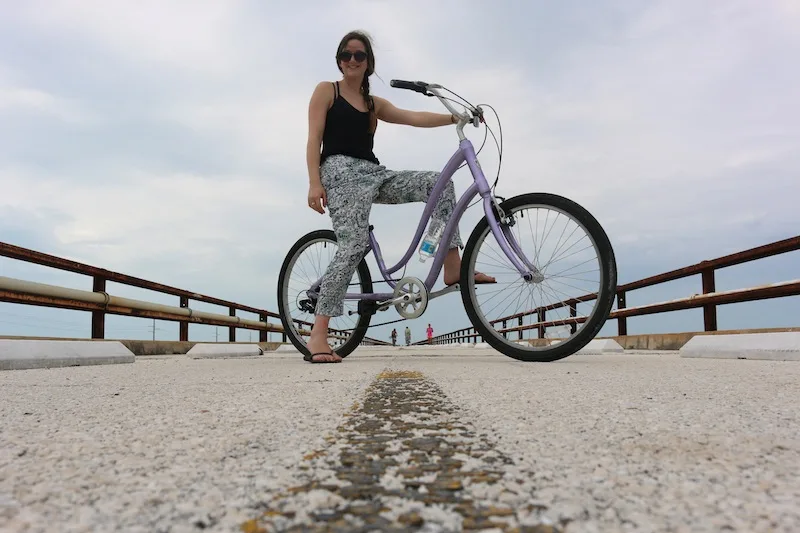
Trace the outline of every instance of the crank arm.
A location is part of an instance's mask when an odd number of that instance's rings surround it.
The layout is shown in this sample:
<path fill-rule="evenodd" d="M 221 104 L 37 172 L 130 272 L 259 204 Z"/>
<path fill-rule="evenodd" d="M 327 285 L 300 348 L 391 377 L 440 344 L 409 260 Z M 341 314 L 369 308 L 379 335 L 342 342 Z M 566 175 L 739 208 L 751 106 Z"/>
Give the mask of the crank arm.
<path fill-rule="evenodd" d="M 433 299 L 450 293 L 455 292 L 460 290 L 460 286 L 459 282 L 454 284 L 446 287 L 438 291 L 431 292 L 428 297 L 429 301 Z"/>
<path fill-rule="evenodd" d="M 386 311 L 391 307 L 398 303 L 403 303 L 407 295 L 401 295 L 401 296 L 387 300 L 379 301 L 375 303 L 376 307 L 376 311 Z M 353 311 L 351 310 L 347 312 L 348 316 L 353 315 L 359 314 L 359 311 Z"/>
<path fill-rule="evenodd" d="M 399 297 L 377 302 L 377 311 L 384 311 L 398 303 L 403 303 L 408 295 L 401 295 Z M 428 299 L 429 300 L 460 290 L 460 284 L 458 283 L 446 287 L 438 291 L 433 292 L 429 294 Z M 348 311 L 348 315 L 358 314 L 358 311 Z"/>
<path fill-rule="evenodd" d="M 387 300 L 378 303 L 379 308 L 387 308 L 395 305 L 399 303 L 404 303 L 413 301 L 417 301 L 419 300 L 418 296 L 416 299 L 409 294 L 403 294 L 403 295 Z"/>

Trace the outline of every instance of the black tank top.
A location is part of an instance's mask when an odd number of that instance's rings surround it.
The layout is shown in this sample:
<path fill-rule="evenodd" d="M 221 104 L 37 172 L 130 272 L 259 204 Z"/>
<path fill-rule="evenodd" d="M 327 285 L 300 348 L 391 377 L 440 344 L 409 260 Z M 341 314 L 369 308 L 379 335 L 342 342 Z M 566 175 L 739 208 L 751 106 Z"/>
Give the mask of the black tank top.
<path fill-rule="evenodd" d="M 338 154 L 371 161 L 379 165 L 379 161 L 373 153 L 374 134 L 370 132 L 371 121 L 370 112 L 362 112 L 355 108 L 340 94 L 338 81 L 334 85 L 335 96 L 334 101 L 326 116 L 326 123 L 323 135 L 323 146 L 320 161 L 320 166 L 327 157 Z M 372 99 L 370 99 L 370 107 L 374 106 Z"/>

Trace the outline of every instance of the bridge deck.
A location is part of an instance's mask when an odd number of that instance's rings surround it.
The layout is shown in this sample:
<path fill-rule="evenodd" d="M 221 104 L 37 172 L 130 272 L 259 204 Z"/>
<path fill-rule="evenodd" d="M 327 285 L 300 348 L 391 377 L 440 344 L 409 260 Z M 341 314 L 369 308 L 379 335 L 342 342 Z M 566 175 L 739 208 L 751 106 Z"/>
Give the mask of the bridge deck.
<path fill-rule="evenodd" d="M 229 359 L 192 359 L 184 355 L 140 357 L 132 364 L 0 372 L 0 521 L 11 531 L 87 530 L 166 531 L 255 531 L 313 522 L 320 527 L 371 524 L 380 529 L 428 523 L 431 531 L 498 525 L 503 530 L 545 523 L 538 531 L 720 531 L 799 531 L 800 523 L 800 429 L 797 401 L 800 396 L 800 365 L 791 362 L 683 359 L 673 352 L 578 355 L 553 364 L 522 364 L 490 350 L 363 348 L 337 365 L 310 365 L 291 352 Z"/>

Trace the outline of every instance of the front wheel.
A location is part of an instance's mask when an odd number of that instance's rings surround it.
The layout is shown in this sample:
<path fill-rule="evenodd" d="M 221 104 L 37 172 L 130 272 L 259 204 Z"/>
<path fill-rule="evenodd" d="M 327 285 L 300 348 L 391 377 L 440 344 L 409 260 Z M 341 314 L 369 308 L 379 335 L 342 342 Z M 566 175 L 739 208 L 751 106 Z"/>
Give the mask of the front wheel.
<path fill-rule="evenodd" d="M 509 231 L 526 256 L 542 275 L 531 281 L 524 280 L 495 239 L 486 217 L 479 221 L 466 244 L 460 276 L 462 299 L 467 313 L 475 329 L 489 345 L 511 358 L 529 362 L 549 362 L 571 356 L 594 338 L 603 326 L 613 305 L 617 281 L 617 268 L 612 246 L 603 228 L 589 212 L 575 202 L 560 196 L 542 193 L 529 193 L 510 198 L 499 205 L 505 216 L 499 223 Z M 476 270 L 495 276 L 497 284 L 474 284 L 474 274 Z M 549 245 L 545 242 L 548 238 L 556 242 Z"/>
<path fill-rule="evenodd" d="M 308 355 L 307 340 L 315 318 L 316 298 L 318 291 L 313 290 L 315 285 L 322 277 L 338 249 L 336 234 L 330 230 L 317 230 L 309 233 L 299 239 L 290 250 L 284 260 L 279 275 L 277 295 L 279 313 L 286 336 L 302 354 Z M 358 310 L 358 300 L 344 300 L 344 314 L 338 317 L 332 317 L 329 324 L 328 342 L 339 356 L 346 357 L 356 348 L 365 337 L 371 318 L 370 314 L 349 314 Z M 363 258 L 359 263 L 350 281 L 347 292 L 365 294 L 373 292 L 372 282 L 367 263 Z"/>

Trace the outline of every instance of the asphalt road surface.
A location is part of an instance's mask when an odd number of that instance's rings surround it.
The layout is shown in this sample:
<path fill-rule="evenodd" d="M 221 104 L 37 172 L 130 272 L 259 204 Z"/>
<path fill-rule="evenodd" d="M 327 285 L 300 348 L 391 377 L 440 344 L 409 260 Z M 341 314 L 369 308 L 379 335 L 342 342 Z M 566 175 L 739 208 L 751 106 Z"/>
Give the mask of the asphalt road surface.
<path fill-rule="evenodd" d="M 674 531 L 800 532 L 800 362 L 686 359 L 670 352 L 637 352 L 609 355 L 576 355 L 553 364 L 518 363 L 489 349 L 417 348 L 362 348 L 339 364 L 311 365 L 292 352 L 228 359 L 191 359 L 185 355 L 142 357 L 130 364 L 0 372 L 0 532 L 61 531 L 191 532 L 200 531 L 456 531 L 467 530 L 537 532 Z"/>

